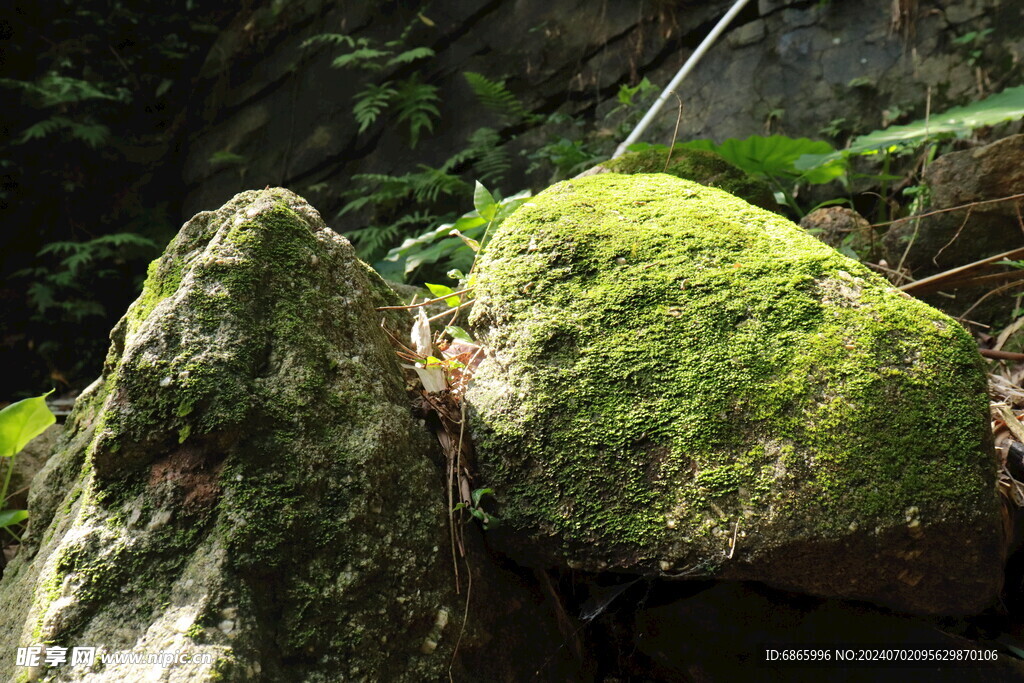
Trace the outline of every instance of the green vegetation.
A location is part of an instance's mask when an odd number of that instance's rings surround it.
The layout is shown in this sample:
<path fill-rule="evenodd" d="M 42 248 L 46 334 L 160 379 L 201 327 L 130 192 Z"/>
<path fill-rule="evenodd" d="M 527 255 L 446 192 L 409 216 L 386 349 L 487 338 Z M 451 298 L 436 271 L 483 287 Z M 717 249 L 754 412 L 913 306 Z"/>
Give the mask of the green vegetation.
<path fill-rule="evenodd" d="M 485 530 L 490 530 L 500 525 L 500 519 L 486 512 L 481 506 L 481 502 L 484 496 L 491 495 L 495 495 L 493 489 L 487 488 L 476 489 L 471 492 L 471 501 L 469 504 L 465 503 L 459 503 L 452 510 L 456 511 L 464 509 L 470 513 L 471 518 L 478 519 Z"/>
<path fill-rule="evenodd" d="M 922 145 L 952 138 L 963 138 L 979 128 L 1024 118 L 1024 86 L 1008 88 L 1001 92 L 965 106 L 954 107 L 926 118 L 903 125 L 895 125 L 854 138 L 848 148 L 837 151 L 808 151 L 795 162 L 795 167 L 806 173 L 815 173 L 832 168 L 836 162 L 847 161 L 855 156 L 867 156 L 916 148 Z"/>
<path fill-rule="evenodd" d="M 55 422 L 55 417 L 44 401 L 52 391 L 44 395 L 19 401 L 8 406 L 0 412 L 0 470 L 2 478 L 0 485 L 0 526 L 17 540 L 18 536 L 12 531 L 13 526 L 27 519 L 29 513 L 25 510 L 6 509 L 9 486 L 14 467 L 15 456 L 29 443 Z"/>
<path fill-rule="evenodd" d="M 356 97 L 352 111 L 361 133 L 365 132 L 387 112 L 393 110 L 396 122 L 406 125 L 410 147 L 415 148 L 422 132 L 432 132 L 440 113 L 437 105 L 440 99 L 437 86 L 420 82 L 418 74 L 414 73 L 406 77 L 386 80 L 380 83 L 368 82 Z M 433 57 L 435 51 L 425 46 L 406 48 L 405 44 L 414 25 L 409 24 L 397 40 L 387 41 L 380 45 L 370 38 L 354 38 L 347 35 L 330 33 L 313 36 L 302 43 L 301 47 L 306 48 L 327 45 L 350 49 L 332 60 L 331 66 L 338 69 L 351 68 L 371 73 L 386 72 L 390 69 Z"/>
<path fill-rule="evenodd" d="M 47 385 L 82 386 L 97 376 L 111 326 L 139 291 L 145 266 L 176 231 L 178 210 L 163 186 L 180 183 L 173 161 L 173 141 L 185 132 L 180 124 L 192 80 L 217 32 L 224 11 L 200 0 L 125 3 L 121 0 L 58 0 L 45 6 L 26 5 L 6 15 L 1 28 L 5 77 L 0 80 L 0 95 L 4 102 L 4 134 L 0 137 L 0 208 L 6 229 L 0 237 L 0 294 L 3 298 L 5 335 L 0 344 L 8 369 L 4 374 L 10 394 L 28 395 Z"/>
<path fill-rule="evenodd" d="M 469 272 L 475 260 L 477 251 L 486 244 L 490 231 L 498 226 L 522 204 L 528 199 L 531 193 L 527 190 L 505 198 L 496 198 L 478 181 L 474 195 L 474 209 L 453 222 L 443 224 L 416 237 L 407 239 L 400 245 L 391 249 L 383 259 L 375 264 L 375 268 L 386 278 L 397 280 L 416 280 L 418 272 L 428 266 L 440 264 L 448 277 L 458 280 Z"/>
<path fill-rule="evenodd" d="M 625 136 L 657 89 L 645 79 L 635 86 L 620 86 L 617 106 L 603 117 L 606 124 L 616 122 L 613 135 L 606 130 L 602 135 L 587 134 L 585 121 L 558 112 L 545 116 L 531 111 L 508 87 L 505 79 L 493 79 L 474 71 L 463 74 L 482 112 L 495 116 L 500 127 L 480 126 L 466 137 L 466 144 L 437 168 L 418 163 L 416 170 L 399 175 L 355 174 L 352 187 L 340 193 L 346 201 L 336 218 L 362 216 L 366 225 L 345 234 L 355 243 L 360 257 L 373 264 L 385 277 L 419 282 L 438 278 L 452 269 L 464 270 L 473 257 L 458 239 L 446 239 L 452 229 L 471 232 L 480 224 L 473 212 L 459 218 L 454 208 L 468 199 L 473 187 L 466 177 L 491 185 L 500 185 L 513 165 L 512 147 L 517 146 L 518 130 L 535 126 L 569 134 L 552 134 L 545 143 L 533 149 L 521 149 L 520 154 L 528 162 L 527 175 L 544 175 L 548 182 L 570 177 L 606 158 L 616 138 Z M 501 200 L 501 219 L 531 193 L 523 189 Z M 329 185 L 315 185 L 310 190 L 331 194 Z M 383 54 L 366 58 L 384 60 Z M 401 49 L 399 40 L 391 48 Z"/>

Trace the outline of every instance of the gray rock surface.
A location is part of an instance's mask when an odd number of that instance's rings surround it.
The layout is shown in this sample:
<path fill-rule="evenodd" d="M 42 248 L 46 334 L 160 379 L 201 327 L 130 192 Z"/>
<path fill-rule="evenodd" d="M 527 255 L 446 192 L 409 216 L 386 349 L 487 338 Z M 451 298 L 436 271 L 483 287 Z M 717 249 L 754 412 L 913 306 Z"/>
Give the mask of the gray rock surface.
<path fill-rule="evenodd" d="M 1014 135 L 977 148 L 945 154 L 934 161 L 925 172 L 924 179 L 932 195 L 926 213 L 972 204 L 977 204 L 960 210 L 917 218 L 912 217 L 899 221 L 889 229 L 884 240 L 890 264 L 898 263 L 906 251 L 905 263 L 917 278 L 1024 246 L 1024 199 L 994 202 L 990 201 L 1024 193 L 1024 167 L 1020 164 L 1024 153 L 1024 135 Z"/>
<path fill-rule="evenodd" d="M 33 478 L 43 467 L 54 451 L 56 445 L 64 430 L 63 425 L 58 423 L 51 426 L 27 445 L 14 459 L 14 468 L 8 490 L 13 497 L 8 507 L 17 508 L 22 508 L 27 500 L 28 490 Z"/>
<path fill-rule="evenodd" d="M 413 422 L 393 354 L 372 308 L 394 301 L 390 292 L 305 201 L 283 189 L 241 193 L 218 211 L 200 214 L 190 221 L 152 268 L 143 293 L 116 328 L 103 376 L 83 394 L 68 424 L 69 436 L 36 480 L 31 502 L 31 527 L 23 549 L 0 581 L 0 640 L 11 653 L 16 645 L 97 646 L 108 652 L 186 652 L 203 660 L 169 667 L 114 664 L 53 669 L 55 680 L 410 680 L 438 680 L 448 669 L 461 611 L 447 554 L 446 513 L 427 435 Z M 25 674 L 11 656 L 0 659 L 0 679 Z"/>

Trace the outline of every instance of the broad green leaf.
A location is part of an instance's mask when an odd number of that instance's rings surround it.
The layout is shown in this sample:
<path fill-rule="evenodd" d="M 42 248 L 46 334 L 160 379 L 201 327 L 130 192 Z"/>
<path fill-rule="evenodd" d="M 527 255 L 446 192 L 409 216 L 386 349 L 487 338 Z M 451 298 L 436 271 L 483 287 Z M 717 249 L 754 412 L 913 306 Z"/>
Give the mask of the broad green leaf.
<path fill-rule="evenodd" d="M 789 177 L 793 179 L 802 179 L 815 184 L 828 182 L 842 175 L 845 169 L 839 162 L 810 170 L 800 169 L 796 165 L 797 160 L 808 154 L 826 155 L 835 151 L 828 142 L 777 135 L 766 137 L 755 135 L 742 140 L 730 138 L 719 144 L 709 140 L 696 140 L 680 144 L 684 148 L 715 152 L 731 163 L 750 174 L 765 177 Z"/>
<path fill-rule="evenodd" d="M 55 422 L 55 417 L 46 405 L 45 400 L 53 391 L 41 396 L 22 400 L 6 407 L 0 413 L 0 457 L 9 457 L 18 453 L 33 439 L 44 431 Z"/>
<path fill-rule="evenodd" d="M 969 105 L 953 108 L 932 116 L 928 120 L 922 119 L 903 125 L 892 126 L 854 139 L 847 151 L 851 154 L 858 154 L 887 149 L 894 146 L 917 145 L 932 137 L 946 135 L 963 136 L 980 127 L 990 126 L 1010 120 L 1024 118 L 1024 85 L 1006 89 L 999 93 Z"/>
<path fill-rule="evenodd" d="M 445 333 L 449 335 L 452 339 L 468 343 L 474 343 L 471 335 L 462 328 L 457 326 L 449 326 L 445 328 Z"/>
<path fill-rule="evenodd" d="M 474 194 L 474 206 L 481 217 L 488 221 L 492 221 L 497 213 L 497 204 L 492 194 L 478 181 L 476 180 Z"/>
<path fill-rule="evenodd" d="M 406 262 L 406 274 L 425 264 L 434 263 L 448 255 L 458 247 L 462 245 L 462 242 L 456 238 L 448 238 L 436 243 L 429 247 L 408 256 Z"/>
<path fill-rule="evenodd" d="M 494 493 L 493 489 L 489 488 L 482 488 L 471 491 L 471 498 L 474 506 L 479 506 L 479 503 L 483 496 Z"/>
<path fill-rule="evenodd" d="M 497 211 L 496 220 L 502 221 L 510 215 L 530 198 L 532 194 L 530 190 L 524 190 L 517 193 L 511 196 L 501 200 L 498 212 Z"/>
<path fill-rule="evenodd" d="M 438 284 L 425 283 L 425 285 L 435 297 L 446 296 L 445 303 L 451 307 L 456 307 L 462 302 L 458 296 L 447 296 L 454 293 L 454 290 L 447 286 Z"/>
<path fill-rule="evenodd" d="M 25 510 L 4 510 L 0 512 L 0 528 L 11 526 L 27 519 L 29 513 Z"/>
<path fill-rule="evenodd" d="M 479 215 L 468 215 L 459 218 L 454 224 L 448 224 L 441 226 L 441 229 L 447 228 L 459 230 L 460 232 L 464 233 L 473 228 L 484 226 L 488 221 Z M 439 229 L 438 234 L 450 235 L 450 229 L 443 232 Z"/>

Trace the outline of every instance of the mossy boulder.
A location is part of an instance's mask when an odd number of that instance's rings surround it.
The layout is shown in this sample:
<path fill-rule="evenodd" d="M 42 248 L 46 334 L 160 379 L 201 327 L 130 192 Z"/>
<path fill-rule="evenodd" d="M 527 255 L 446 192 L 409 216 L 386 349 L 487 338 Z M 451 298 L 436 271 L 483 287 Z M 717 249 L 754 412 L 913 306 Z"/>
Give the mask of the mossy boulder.
<path fill-rule="evenodd" d="M 776 211 L 780 209 L 769 184 L 750 175 L 714 152 L 703 150 L 696 150 L 674 146 L 670 156 L 667 148 L 654 148 L 625 154 L 620 157 L 603 162 L 596 168 L 598 172 L 613 172 L 623 174 L 637 174 L 664 173 L 723 190 L 752 204 L 771 211 Z"/>
<path fill-rule="evenodd" d="M 478 299 L 470 323 L 488 352 L 468 396 L 483 485 L 495 489 L 506 549 L 524 562 L 665 576 L 754 579 L 814 594 L 864 599 L 905 610 L 932 613 L 970 612 L 986 606 L 1001 582 L 1000 522 L 983 365 L 972 339 L 955 320 L 893 289 L 886 281 L 777 216 L 720 191 L 663 174 L 625 176 L 609 173 L 559 183 L 533 199 L 500 226 L 479 267 Z"/>
<path fill-rule="evenodd" d="M 61 680 L 227 680 L 440 680 L 448 671 L 463 600 L 454 592 L 443 491 L 427 436 L 410 414 L 401 374 L 373 307 L 396 302 L 390 291 L 301 197 L 281 189 L 241 193 L 218 211 L 201 213 L 187 223 L 152 269 L 142 294 L 117 326 L 103 375 L 79 400 L 57 452 L 34 482 L 29 535 L 0 583 L 1 680 L 19 680 L 41 674 L 15 665 L 14 647 L 34 644 L 149 653 L 181 651 L 196 659 L 164 668 L 126 665 L 60 666 L 51 673 Z"/>

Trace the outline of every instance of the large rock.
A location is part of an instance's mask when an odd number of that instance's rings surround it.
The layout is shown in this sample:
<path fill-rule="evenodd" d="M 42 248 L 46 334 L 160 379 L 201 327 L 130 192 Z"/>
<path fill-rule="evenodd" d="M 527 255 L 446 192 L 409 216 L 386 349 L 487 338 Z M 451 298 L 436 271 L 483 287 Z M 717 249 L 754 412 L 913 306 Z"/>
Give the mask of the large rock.
<path fill-rule="evenodd" d="M 1024 135 L 1013 135 L 978 148 L 946 154 L 935 160 L 926 170 L 924 179 L 931 193 L 927 216 L 902 219 L 891 227 L 884 238 L 890 264 L 904 262 L 918 278 L 1004 252 L 1024 245 L 1020 216 L 1024 208 L 1024 200 L 994 201 L 1024 193 Z M 974 204 L 965 209 L 935 214 L 931 212 Z"/>
<path fill-rule="evenodd" d="M 400 373 L 373 306 L 393 302 L 390 292 L 305 201 L 283 189 L 241 193 L 216 212 L 201 213 L 189 222 L 152 268 L 143 293 L 115 329 L 104 374 L 79 400 L 62 444 L 32 487 L 30 534 L 0 583 L 0 679 L 25 676 L 29 670 L 15 667 L 14 647 L 41 643 L 63 647 L 96 646 L 107 651 L 186 652 L 197 660 L 167 667 L 114 664 L 53 669 L 59 680 L 437 680 L 447 675 L 464 599 L 455 595 L 442 488 L 425 434 L 411 418 Z"/>
<path fill-rule="evenodd" d="M 495 489 L 509 552 L 534 563 L 681 577 L 750 578 L 809 593 L 864 599 L 906 610 L 934 613 L 972 612 L 988 604 L 1001 583 L 1000 521 L 994 487 L 996 468 L 988 422 L 985 374 L 971 338 L 953 319 L 892 289 L 884 280 L 775 215 L 755 208 L 723 192 L 661 174 L 625 176 L 609 173 L 557 184 L 525 205 L 501 226 L 481 264 L 473 327 L 491 355 L 479 368 L 469 398 L 474 409 L 473 431 L 485 485 Z"/>

